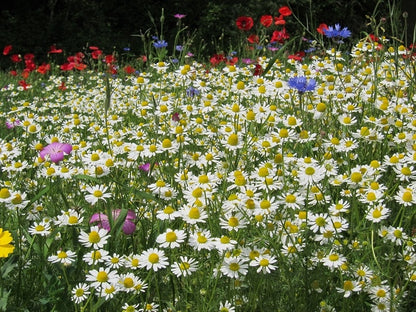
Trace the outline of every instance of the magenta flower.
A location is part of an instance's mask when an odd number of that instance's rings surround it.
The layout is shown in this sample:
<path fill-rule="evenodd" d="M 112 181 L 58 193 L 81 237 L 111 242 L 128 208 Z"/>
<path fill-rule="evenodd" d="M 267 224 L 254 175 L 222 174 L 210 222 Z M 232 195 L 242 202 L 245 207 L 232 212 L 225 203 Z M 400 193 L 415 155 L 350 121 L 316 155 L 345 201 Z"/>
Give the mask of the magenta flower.
<path fill-rule="evenodd" d="M 130 235 L 135 231 L 136 227 L 134 220 L 136 219 L 136 215 L 133 210 L 128 210 L 122 229 L 125 235 Z M 95 213 L 91 218 L 89 222 L 90 223 L 95 223 L 96 221 L 98 228 L 103 228 L 109 231 L 111 230 L 110 223 L 107 215 L 103 213 Z M 112 217 L 114 221 L 116 221 L 120 214 L 121 210 L 122 209 L 117 209 L 113 211 L 112 212 Z"/>
<path fill-rule="evenodd" d="M 143 171 L 145 172 L 149 172 L 150 170 L 151 165 L 150 163 L 147 163 L 139 165 L 139 167 L 138 168 Z"/>
<path fill-rule="evenodd" d="M 16 119 L 14 120 L 6 121 L 6 125 L 7 129 L 12 129 L 16 127 L 16 126 L 20 126 L 21 125 L 20 120 Z"/>
<path fill-rule="evenodd" d="M 183 18 L 187 16 L 184 14 L 175 14 L 174 17 L 178 19 L 182 19 Z"/>
<path fill-rule="evenodd" d="M 176 113 L 173 113 L 171 119 L 172 117 L 172 121 L 179 122 L 180 120 L 180 116 L 178 112 L 174 112 Z"/>
<path fill-rule="evenodd" d="M 48 157 L 52 162 L 57 163 L 62 160 L 63 160 L 64 156 L 64 154 L 70 154 L 72 150 L 72 145 L 64 143 L 54 142 L 44 147 L 40 152 L 40 156 L 42 160 L 46 160 L 44 159 Z"/>

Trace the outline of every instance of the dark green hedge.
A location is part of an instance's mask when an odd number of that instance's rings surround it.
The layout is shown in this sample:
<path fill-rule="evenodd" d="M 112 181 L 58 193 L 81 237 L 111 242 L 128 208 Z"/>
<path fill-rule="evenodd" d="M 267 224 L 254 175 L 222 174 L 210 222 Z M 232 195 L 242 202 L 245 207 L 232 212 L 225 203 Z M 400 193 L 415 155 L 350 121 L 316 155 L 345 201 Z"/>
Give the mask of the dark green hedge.
<path fill-rule="evenodd" d="M 393 30 L 389 25 L 389 8 L 397 8 L 394 22 L 399 29 L 403 29 L 401 14 L 406 1 L 411 5 L 414 0 L 402 1 L 352 0 L 347 1 L 331 0 L 316 1 L 304 0 L 272 1 L 244 0 L 237 1 L 177 0 L 162 1 L 138 0 L 100 0 L 96 1 L 92 0 L 14 0 L 2 5 L 0 17 L 0 48 L 12 43 L 14 53 L 24 53 L 31 52 L 38 56 L 46 54 L 50 45 L 55 44 L 69 53 L 81 51 L 87 45 L 99 46 L 107 53 L 111 53 L 113 49 L 120 50 L 129 46 L 134 54 L 140 54 L 143 48 L 140 38 L 130 36 L 149 30 L 149 34 L 156 34 L 150 17 L 154 18 L 156 26 L 159 26 L 159 20 L 163 7 L 165 14 L 165 38 L 172 43 L 176 29 L 176 21 L 173 14 L 182 13 L 187 15 L 183 23 L 189 26 L 187 36 L 195 35 L 194 49 L 208 57 L 212 53 L 227 50 L 234 45 L 238 37 L 238 32 L 235 26 L 235 19 L 242 15 L 251 15 L 257 22 L 261 15 L 268 14 L 276 16 L 278 8 L 284 5 L 289 5 L 302 22 L 313 29 L 320 23 L 334 24 L 339 23 L 350 28 L 357 38 L 360 31 L 368 31 L 366 15 L 371 15 L 378 2 L 377 19 L 387 17 L 386 32 Z M 292 17 L 287 26 L 291 32 L 301 34 L 302 30 Z"/>

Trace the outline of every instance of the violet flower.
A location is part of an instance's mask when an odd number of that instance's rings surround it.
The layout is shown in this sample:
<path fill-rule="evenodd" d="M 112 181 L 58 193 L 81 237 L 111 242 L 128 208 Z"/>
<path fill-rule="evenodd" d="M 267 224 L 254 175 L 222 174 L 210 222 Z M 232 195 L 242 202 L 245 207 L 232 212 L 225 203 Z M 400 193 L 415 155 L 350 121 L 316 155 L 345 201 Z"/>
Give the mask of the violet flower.
<path fill-rule="evenodd" d="M 122 229 L 125 235 L 130 235 L 135 231 L 136 227 L 134 220 L 136 219 L 136 215 L 133 210 L 128 210 L 126 217 L 124 221 Z M 95 213 L 91 218 L 89 222 L 90 223 L 96 223 L 99 228 L 103 228 L 109 231 L 111 230 L 110 223 L 109 219 L 107 215 L 103 213 Z M 117 209 L 112 211 L 112 216 L 114 223 L 120 215 L 121 209 Z"/>
<path fill-rule="evenodd" d="M 53 142 L 42 149 L 39 154 L 41 159 L 44 160 L 48 157 L 52 162 L 57 163 L 63 160 L 64 156 L 64 154 L 70 154 L 72 150 L 72 145 L 64 143 L 54 142 Z"/>

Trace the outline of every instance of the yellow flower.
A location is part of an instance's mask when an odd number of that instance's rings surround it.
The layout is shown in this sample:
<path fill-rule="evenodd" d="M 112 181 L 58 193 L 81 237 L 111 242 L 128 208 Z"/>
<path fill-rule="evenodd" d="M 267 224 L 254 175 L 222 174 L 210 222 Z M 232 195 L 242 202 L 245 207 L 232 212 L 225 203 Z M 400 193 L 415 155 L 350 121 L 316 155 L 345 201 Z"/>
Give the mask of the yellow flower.
<path fill-rule="evenodd" d="M 0 258 L 5 258 L 9 256 L 13 251 L 15 247 L 9 243 L 13 240 L 13 239 L 9 231 L 3 231 L 2 227 L 1 229 L 0 227 Z"/>

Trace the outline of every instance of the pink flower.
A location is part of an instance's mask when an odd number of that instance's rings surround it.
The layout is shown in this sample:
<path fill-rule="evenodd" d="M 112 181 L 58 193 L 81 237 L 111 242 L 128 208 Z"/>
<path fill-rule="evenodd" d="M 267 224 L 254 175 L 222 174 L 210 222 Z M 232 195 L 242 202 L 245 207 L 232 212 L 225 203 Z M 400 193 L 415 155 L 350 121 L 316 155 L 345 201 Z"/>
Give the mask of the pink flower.
<path fill-rule="evenodd" d="M 62 160 L 63 160 L 64 156 L 64 154 L 70 154 L 72 150 L 72 145 L 64 143 L 54 142 L 44 147 L 40 152 L 40 158 L 44 161 L 46 157 L 50 157 L 49 158 L 52 162 L 57 163 Z"/>
<path fill-rule="evenodd" d="M 128 210 L 122 229 L 123 231 L 126 235 L 130 235 L 135 231 L 136 227 L 135 223 L 133 222 L 136 218 L 136 214 L 132 210 Z M 111 230 L 110 223 L 107 215 L 103 213 L 95 213 L 91 218 L 89 222 L 90 223 L 98 222 L 97 223 L 98 228 L 103 228 L 109 231 Z M 112 217 L 114 221 L 116 221 L 120 214 L 121 210 L 122 209 L 117 209 L 113 211 L 112 212 Z"/>

